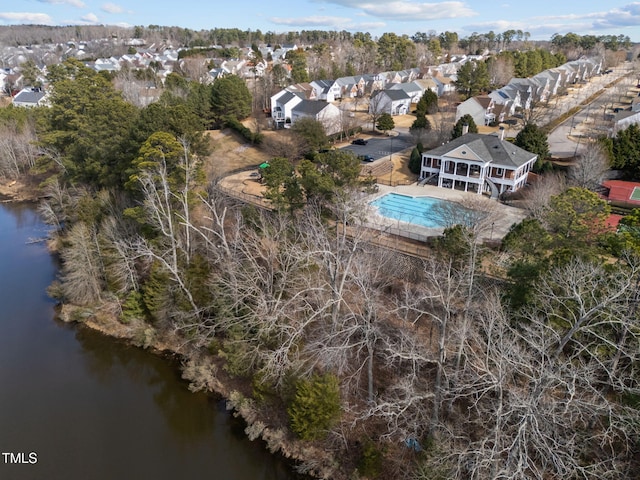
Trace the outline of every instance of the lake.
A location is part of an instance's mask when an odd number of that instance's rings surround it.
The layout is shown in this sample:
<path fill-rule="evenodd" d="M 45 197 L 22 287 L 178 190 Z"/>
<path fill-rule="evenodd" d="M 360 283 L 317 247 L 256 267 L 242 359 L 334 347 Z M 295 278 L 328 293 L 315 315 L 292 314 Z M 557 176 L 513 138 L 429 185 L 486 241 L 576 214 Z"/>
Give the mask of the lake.
<path fill-rule="evenodd" d="M 30 239 L 45 237 L 47 231 L 30 204 L 0 204 L 0 480 L 63 479 L 68 480 L 163 479 L 286 480 L 295 478 L 289 467 L 282 461 L 268 453 L 261 442 L 251 442 L 244 436 L 242 424 L 224 409 L 224 401 L 203 393 L 191 393 L 182 379 L 176 362 L 102 335 L 80 325 L 68 325 L 55 320 L 54 302 L 46 296 L 46 288 L 56 276 L 57 265 L 43 243 L 31 243 Z"/>

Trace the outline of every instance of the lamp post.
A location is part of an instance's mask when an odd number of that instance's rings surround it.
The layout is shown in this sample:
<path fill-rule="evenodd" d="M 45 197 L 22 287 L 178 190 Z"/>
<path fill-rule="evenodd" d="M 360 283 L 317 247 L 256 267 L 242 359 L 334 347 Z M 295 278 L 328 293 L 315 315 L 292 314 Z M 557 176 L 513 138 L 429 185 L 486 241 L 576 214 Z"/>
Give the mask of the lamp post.
<path fill-rule="evenodd" d="M 392 129 L 390 132 L 390 154 L 389 158 L 391 166 L 390 179 L 390 186 L 392 186 L 393 164 L 392 156 L 393 154 L 393 138 Z"/>

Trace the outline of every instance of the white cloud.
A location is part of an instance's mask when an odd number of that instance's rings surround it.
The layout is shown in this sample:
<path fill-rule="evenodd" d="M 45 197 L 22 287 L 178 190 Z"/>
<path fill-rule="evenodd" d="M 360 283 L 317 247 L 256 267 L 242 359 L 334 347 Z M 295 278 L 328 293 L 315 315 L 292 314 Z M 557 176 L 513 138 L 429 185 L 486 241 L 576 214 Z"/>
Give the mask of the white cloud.
<path fill-rule="evenodd" d="M 98 17 L 93 13 L 89 13 L 81 17 L 81 20 L 88 23 L 92 24 L 96 24 L 100 23 L 100 21 Z"/>
<path fill-rule="evenodd" d="M 469 17 L 478 15 L 478 13 L 468 7 L 462 2 L 455 1 L 438 3 L 413 3 L 405 1 L 393 1 L 380 4 L 366 3 L 361 4 L 361 9 L 367 14 L 384 18 L 388 20 L 409 21 L 423 21 Z"/>
<path fill-rule="evenodd" d="M 616 8 L 604 13 L 601 17 L 594 21 L 594 28 L 601 29 L 625 26 L 636 26 L 640 25 L 640 2 L 635 2 L 618 8 Z"/>
<path fill-rule="evenodd" d="M 0 12 L 0 21 L 5 21 L 4 23 L 30 24 L 49 25 L 53 25 L 53 20 L 49 15 L 42 13 L 13 12 L 12 12 Z"/>
<path fill-rule="evenodd" d="M 44 3 L 59 5 L 64 4 L 73 6 L 79 8 L 84 8 L 86 5 L 83 1 L 79 0 L 38 0 L 39 2 Z"/>
<path fill-rule="evenodd" d="M 114 14 L 122 13 L 124 12 L 124 8 L 119 5 L 112 3 L 106 3 L 101 6 L 101 10 L 107 13 Z"/>
<path fill-rule="evenodd" d="M 621 7 L 614 8 L 608 11 L 582 14 L 553 15 L 536 17 L 522 21 L 501 21 L 501 20 L 471 24 L 464 27 L 465 31 L 487 31 L 492 30 L 500 32 L 510 29 L 528 31 L 535 38 L 540 38 L 544 35 L 551 35 L 555 33 L 563 34 L 571 31 L 580 34 L 595 33 L 599 31 L 616 29 L 640 25 L 640 2 L 634 2 Z"/>
<path fill-rule="evenodd" d="M 381 17 L 386 20 L 409 21 L 424 21 L 468 17 L 479 15 L 479 13 L 468 7 L 464 2 L 458 1 L 450 1 L 429 3 L 425 2 L 416 2 L 405 0 L 390 1 L 384 0 L 320 0 L 324 3 L 330 3 L 361 10 L 371 16 Z"/>
<path fill-rule="evenodd" d="M 275 17 L 270 19 L 271 22 L 281 25 L 294 26 L 312 26 L 335 27 L 344 27 L 351 22 L 351 19 L 343 17 L 321 16 L 310 16 L 306 17 L 289 18 Z"/>
<path fill-rule="evenodd" d="M 384 28 L 387 24 L 384 22 L 365 22 L 361 23 L 358 23 L 351 26 L 350 29 L 353 30 L 361 31 L 365 32 L 371 30 L 375 30 Z"/>

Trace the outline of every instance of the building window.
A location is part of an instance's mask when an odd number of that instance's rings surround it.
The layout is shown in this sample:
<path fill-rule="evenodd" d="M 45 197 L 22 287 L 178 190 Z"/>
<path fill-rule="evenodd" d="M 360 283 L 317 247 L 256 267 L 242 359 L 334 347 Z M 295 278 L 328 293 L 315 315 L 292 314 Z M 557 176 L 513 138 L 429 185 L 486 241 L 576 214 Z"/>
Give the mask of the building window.
<path fill-rule="evenodd" d="M 495 168 L 495 176 L 498 177 L 502 177 L 504 173 L 504 169 L 500 168 Z"/>

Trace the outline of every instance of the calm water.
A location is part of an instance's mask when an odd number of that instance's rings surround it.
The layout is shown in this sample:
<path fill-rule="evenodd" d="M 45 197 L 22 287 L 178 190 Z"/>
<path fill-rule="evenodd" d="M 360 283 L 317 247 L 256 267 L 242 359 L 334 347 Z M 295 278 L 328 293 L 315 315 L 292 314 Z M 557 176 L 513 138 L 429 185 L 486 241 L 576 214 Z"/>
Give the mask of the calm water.
<path fill-rule="evenodd" d="M 293 478 L 284 464 L 274 458 L 257 442 L 249 442 L 244 436 L 241 425 L 225 411 L 223 403 L 206 395 L 189 393 L 174 363 L 137 348 L 130 347 L 81 327 L 65 325 L 54 320 L 53 303 L 45 294 L 46 288 L 56 274 L 56 265 L 42 243 L 27 244 L 27 239 L 45 235 L 46 229 L 27 205 L 0 205 L 0 453 L 0 480 L 45 479 L 85 480 L 152 479 L 287 480 Z M 37 463 L 11 464 L 10 452 L 14 460 Z"/>
<path fill-rule="evenodd" d="M 379 214 L 385 217 L 419 225 L 430 228 L 443 228 L 442 219 L 433 213 L 433 207 L 447 201 L 429 197 L 415 197 L 393 193 L 388 193 L 370 203 L 372 206 L 377 207 Z"/>

